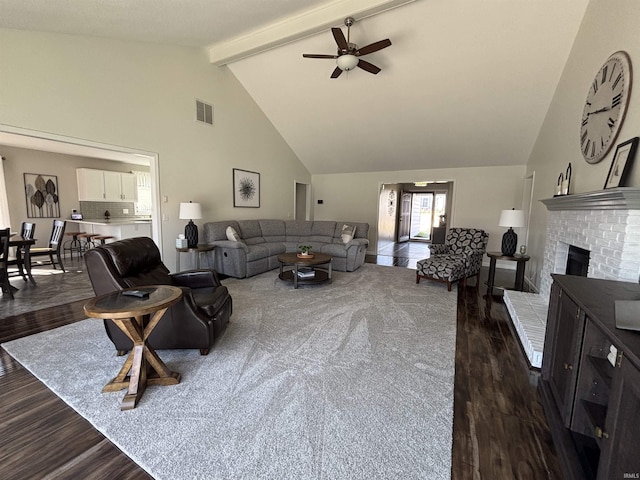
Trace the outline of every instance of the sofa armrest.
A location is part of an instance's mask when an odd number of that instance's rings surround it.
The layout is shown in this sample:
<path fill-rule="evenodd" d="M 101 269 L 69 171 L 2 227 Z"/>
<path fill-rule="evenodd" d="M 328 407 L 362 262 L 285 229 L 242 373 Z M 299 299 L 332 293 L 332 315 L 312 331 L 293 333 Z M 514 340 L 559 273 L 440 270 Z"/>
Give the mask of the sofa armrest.
<path fill-rule="evenodd" d="M 360 246 L 368 246 L 369 244 L 369 240 L 365 238 L 353 238 L 352 240 L 345 244 L 345 249 L 349 250 L 348 249 L 353 246 L 356 246 L 356 248 Z"/>
<path fill-rule="evenodd" d="M 248 246 L 242 241 L 219 240 L 208 243 L 212 245 L 217 248 L 232 249 L 242 249 L 245 253 L 248 252 Z"/>
<path fill-rule="evenodd" d="M 465 257 L 466 271 L 466 275 L 474 275 L 478 273 L 482 265 L 482 260 L 486 251 L 482 249 L 467 249 L 464 253 Z"/>
<path fill-rule="evenodd" d="M 170 275 L 176 286 L 192 288 L 205 288 L 219 286 L 221 285 L 216 270 L 210 270 L 202 269 L 200 270 L 192 270 L 175 273 Z"/>
<path fill-rule="evenodd" d="M 450 253 L 450 246 L 445 244 L 430 244 L 429 247 L 430 251 L 432 255 L 439 254 L 445 254 Z"/>

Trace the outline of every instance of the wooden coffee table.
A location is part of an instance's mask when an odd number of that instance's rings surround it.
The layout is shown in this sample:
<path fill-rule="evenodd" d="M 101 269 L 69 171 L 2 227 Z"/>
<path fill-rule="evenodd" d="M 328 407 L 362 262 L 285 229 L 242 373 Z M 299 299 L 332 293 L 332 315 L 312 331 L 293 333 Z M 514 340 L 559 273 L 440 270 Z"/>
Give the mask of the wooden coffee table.
<path fill-rule="evenodd" d="M 118 375 L 102 389 L 103 393 L 128 389 L 121 403 L 121 410 L 134 409 L 148 385 L 174 385 L 180 383 L 180 373 L 170 371 L 147 342 L 149 336 L 167 309 L 182 298 L 181 288 L 165 285 L 154 285 L 117 291 L 93 299 L 84 305 L 84 312 L 91 317 L 112 320 L 133 342 L 133 347 Z M 147 298 L 140 298 L 123 295 L 123 291 L 139 290 L 150 294 Z"/>
<path fill-rule="evenodd" d="M 320 253 L 315 253 L 313 258 L 302 258 L 297 256 L 297 253 L 286 253 L 278 256 L 280 264 L 280 269 L 279 278 L 286 281 L 292 281 L 296 290 L 299 285 L 324 283 L 326 282 L 330 283 L 332 274 L 332 256 Z M 300 267 L 308 267 L 314 270 L 314 276 L 309 278 L 300 278 L 298 274 Z M 288 270 L 284 270 L 285 265 L 294 268 Z M 324 266 L 322 269 L 315 267 Z"/>

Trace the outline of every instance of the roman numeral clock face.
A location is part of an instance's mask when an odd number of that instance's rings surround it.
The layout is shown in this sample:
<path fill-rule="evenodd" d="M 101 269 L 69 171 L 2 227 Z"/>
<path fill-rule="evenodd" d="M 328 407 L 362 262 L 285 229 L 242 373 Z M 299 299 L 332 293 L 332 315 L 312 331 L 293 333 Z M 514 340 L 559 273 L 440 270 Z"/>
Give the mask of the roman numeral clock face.
<path fill-rule="evenodd" d="M 611 55 L 597 73 L 589 89 L 586 100 L 581 122 L 580 139 L 580 145 L 583 157 L 589 163 L 596 163 L 603 159 L 613 145 L 624 119 L 629 100 L 631 87 L 632 75 L 630 59 L 625 52 L 620 51 Z"/>

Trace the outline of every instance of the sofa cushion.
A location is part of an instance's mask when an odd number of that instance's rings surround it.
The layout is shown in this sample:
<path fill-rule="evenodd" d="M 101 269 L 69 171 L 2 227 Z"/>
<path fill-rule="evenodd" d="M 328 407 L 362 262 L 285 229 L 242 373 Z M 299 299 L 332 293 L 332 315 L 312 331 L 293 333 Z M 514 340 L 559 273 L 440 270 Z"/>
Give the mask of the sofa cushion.
<path fill-rule="evenodd" d="M 274 243 L 263 243 L 249 246 L 247 254 L 247 261 L 249 262 L 254 261 L 268 257 L 285 253 L 285 245 L 279 241 Z"/>
<path fill-rule="evenodd" d="M 266 242 L 282 242 L 286 241 L 285 224 L 284 220 L 259 220 L 262 236 Z"/>
<path fill-rule="evenodd" d="M 236 230 L 232 226 L 228 226 L 226 230 L 226 236 L 229 241 L 240 241 L 240 236 Z"/>
<path fill-rule="evenodd" d="M 350 242 L 354 237 L 355 235 L 356 227 L 352 225 L 350 225 L 344 224 L 341 231 L 341 236 L 342 242 L 346 244 Z"/>
<path fill-rule="evenodd" d="M 314 221 L 312 225 L 311 231 L 309 237 L 310 243 L 314 245 L 314 248 L 318 244 L 328 244 L 333 243 L 333 237 L 335 230 L 335 222 L 331 221 Z"/>
<path fill-rule="evenodd" d="M 355 222 L 346 222 L 342 221 L 340 222 L 336 222 L 336 227 L 335 231 L 332 236 L 337 239 L 341 239 L 342 231 L 342 227 L 345 225 L 350 225 L 355 227 L 355 233 L 354 238 L 359 238 L 368 239 L 369 226 L 367 223 Z"/>
<path fill-rule="evenodd" d="M 208 222 L 204 228 L 206 240 L 208 243 L 221 240 L 227 240 L 226 230 L 228 226 L 233 227 L 238 233 L 239 229 L 237 222 L 235 220 L 231 220 L 226 222 Z"/>
<path fill-rule="evenodd" d="M 319 252 L 327 254 L 333 257 L 347 257 L 347 250 L 344 244 L 340 243 L 332 243 L 321 246 Z"/>
<path fill-rule="evenodd" d="M 285 221 L 285 233 L 288 238 L 298 237 L 308 237 L 311 233 L 312 222 L 307 221 L 295 220 Z"/>
<path fill-rule="evenodd" d="M 263 237 L 262 239 L 262 234 L 259 221 L 257 220 L 239 220 L 238 224 L 241 233 L 241 237 L 247 245 L 253 245 L 266 242 Z"/>

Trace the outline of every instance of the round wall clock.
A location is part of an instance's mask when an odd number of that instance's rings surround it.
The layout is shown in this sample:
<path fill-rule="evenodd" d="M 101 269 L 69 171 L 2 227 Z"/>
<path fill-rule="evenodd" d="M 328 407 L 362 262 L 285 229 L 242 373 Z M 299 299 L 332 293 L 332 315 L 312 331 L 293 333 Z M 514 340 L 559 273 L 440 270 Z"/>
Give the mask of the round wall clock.
<path fill-rule="evenodd" d="M 612 147 L 624 120 L 630 96 L 632 79 L 632 71 L 630 59 L 626 52 L 618 51 L 611 55 L 596 74 L 587 94 L 581 122 L 580 137 L 580 147 L 583 156 L 587 163 L 595 164 L 602 160 Z"/>

